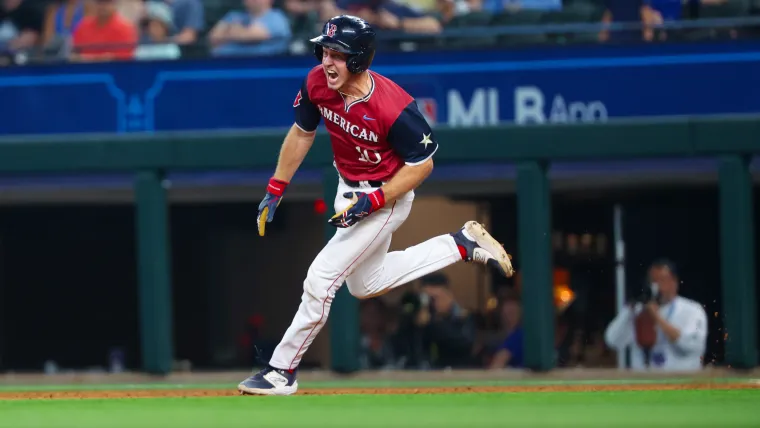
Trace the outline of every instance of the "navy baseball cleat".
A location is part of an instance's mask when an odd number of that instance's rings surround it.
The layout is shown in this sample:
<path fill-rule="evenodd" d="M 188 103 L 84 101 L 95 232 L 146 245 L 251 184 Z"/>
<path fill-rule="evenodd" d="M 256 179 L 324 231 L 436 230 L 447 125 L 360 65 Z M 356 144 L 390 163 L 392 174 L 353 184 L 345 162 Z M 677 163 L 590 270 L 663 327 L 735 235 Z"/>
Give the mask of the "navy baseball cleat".
<path fill-rule="evenodd" d="M 514 269 L 511 263 L 511 258 L 500 243 L 490 235 L 482 225 L 475 221 L 469 221 L 457 232 L 451 234 L 458 247 L 463 249 L 463 257 L 466 262 L 472 261 L 493 267 L 507 277 L 511 277 L 514 273 Z"/>
<path fill-rule="evenodd" d="M 237 386 L 241 394 L 258 395 L 292 395 L 297 391 L 298 385 L 296 378 L 296 373 L 267 366 L 267 367 L 256 374 L 244 380 Z"/>

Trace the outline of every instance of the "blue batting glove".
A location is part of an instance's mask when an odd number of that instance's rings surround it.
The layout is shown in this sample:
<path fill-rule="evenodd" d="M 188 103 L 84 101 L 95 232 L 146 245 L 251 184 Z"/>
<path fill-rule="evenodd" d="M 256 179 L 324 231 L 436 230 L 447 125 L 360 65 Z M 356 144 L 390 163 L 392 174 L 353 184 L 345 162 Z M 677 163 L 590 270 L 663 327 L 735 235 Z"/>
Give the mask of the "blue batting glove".
<path fill-rule="evenodd" d="M 385 203 L 384 193 L 382 189 L 379 189 L 369 194 L 361 192 L 349 192 L 342 194 L 346 199 L 352 199 L 352 203 L 345 209 L 341 212 L 334 215 L 328 222 L 335 227 L 344 228 L 348 228 L 374 212 L 384 207 Z"/>
<path fill-rule="evenodd" d="M 276 208 L 279 206 L 286 188 L 289 183 L 272 177 L 269 181 L 267 188 L 267 192 L 264 198 L 259 205 L 257 218 L 258 230 L 260 236 L 264 236 L 266 223 L 271 222 L 273 219 Z"/>

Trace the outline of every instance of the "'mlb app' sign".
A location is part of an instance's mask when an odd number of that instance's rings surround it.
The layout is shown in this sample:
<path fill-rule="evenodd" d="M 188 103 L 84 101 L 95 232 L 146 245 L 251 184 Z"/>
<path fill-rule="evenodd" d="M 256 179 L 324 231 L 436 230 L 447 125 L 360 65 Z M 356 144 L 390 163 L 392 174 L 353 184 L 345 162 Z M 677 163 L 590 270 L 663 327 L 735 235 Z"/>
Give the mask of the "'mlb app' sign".
<path fill-rule="evenodd" d="M 560 47 L 517 51 L 378 53 L 372 69 L 396 81 L 416 98 L 422 114 L 433 124 L 466 127 L 513 123 L 527 125 L 557 123 L 596 123 L 618 118 L 760 113 L 760 85 L 755 84 L 760 73 L 760 42 L 730 42 L 708 44 Z M 229 130 L 287 128 L 294 122 L 292 100 L 315 61 L 311 56 L 283 58 L 215 59 L 15 67 L 0 69 L 0 109 L 5 113 L 0 125 L 0 135 Z"/>

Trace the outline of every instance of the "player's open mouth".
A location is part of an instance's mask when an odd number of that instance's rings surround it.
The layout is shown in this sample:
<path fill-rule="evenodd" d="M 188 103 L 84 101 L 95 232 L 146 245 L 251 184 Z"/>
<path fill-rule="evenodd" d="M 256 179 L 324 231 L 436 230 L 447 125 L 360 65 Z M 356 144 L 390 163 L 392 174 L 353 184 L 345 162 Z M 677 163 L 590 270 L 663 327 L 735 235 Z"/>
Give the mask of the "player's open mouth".
<path fill-rule="evenodd" d="M 326 70 L 327 76 L 329 81 L 333 82 L 337 80 L 339 75 L 338 74 L 336 71 L 328 70 Z"/>

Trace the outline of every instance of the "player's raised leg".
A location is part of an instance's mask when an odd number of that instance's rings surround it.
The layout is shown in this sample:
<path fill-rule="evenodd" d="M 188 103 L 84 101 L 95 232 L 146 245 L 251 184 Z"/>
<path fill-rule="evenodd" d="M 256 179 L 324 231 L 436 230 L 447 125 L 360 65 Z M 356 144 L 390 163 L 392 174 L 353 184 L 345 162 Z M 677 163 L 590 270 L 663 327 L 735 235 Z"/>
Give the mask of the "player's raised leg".
<path fill-rule="evenodd" d="M 460 261 L 474 262 L 490 266 L 505 276 L 512 276 L 514 272 L 509 256 L 499 242 L 492 237 L 482 225 L 474 221 L 468 221 L 460 230 L 454 233 L 438 236 L 404 250 L 387 253 L 378 250 L 360 266 L 346 281 L 351 294 L 359 298 L 370 298 L 384 294 L 395 288 L 428 274 Z"/>

